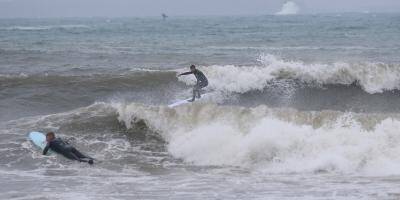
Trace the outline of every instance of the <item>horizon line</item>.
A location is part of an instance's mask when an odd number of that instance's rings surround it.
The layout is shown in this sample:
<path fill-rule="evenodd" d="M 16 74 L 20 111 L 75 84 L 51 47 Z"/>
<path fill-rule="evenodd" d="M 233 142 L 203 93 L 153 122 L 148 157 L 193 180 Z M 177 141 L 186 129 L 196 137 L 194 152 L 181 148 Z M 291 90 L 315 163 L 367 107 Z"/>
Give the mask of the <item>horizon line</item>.
<path fill-rule="evenodd" d="M 168 17 L 168 18 L 173 17 L 179 18 L 186 17 L 190 17 L 188 18 L 195 17 L 237 17 L 266 16 L 270 16 L 285 17 L 296 16 L 319 15 L 327 15 L 350 14 L 363 14 L 367 15 L 374 14 L 400 14 L 400 11 L 385 11 L 387 12 L 379 11 L 375 12 L 359 11 L 347 11 L 345 12 L 317 12 L 303 13 L 283 15 L 279 15 L 275 13 L 255 14 L 217 14 L 195 15 L 190 14 L 188 15 L 172 15 L 164 12 Z M 5 17 L 0 16 L 0 19 L 69 19 L 79 19 L 105 18 L 109 19 L 132 18 L 156 18 L 160 17 L 161 19 L 163 13 L 158 14 L 160 15 L 136 15 L 126 16 L 46 16 L 40 17 L 42 16 L 20 17 Z"/>

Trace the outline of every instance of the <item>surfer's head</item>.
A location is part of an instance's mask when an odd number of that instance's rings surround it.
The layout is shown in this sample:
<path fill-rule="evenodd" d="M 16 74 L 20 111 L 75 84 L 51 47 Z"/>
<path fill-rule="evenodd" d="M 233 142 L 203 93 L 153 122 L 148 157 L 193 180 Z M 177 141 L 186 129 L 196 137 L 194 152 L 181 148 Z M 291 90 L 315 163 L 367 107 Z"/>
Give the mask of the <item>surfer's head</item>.
<path fill-rule="evenodd" d="M 54 132 L 48 132 L 46 135 L 46 141 L 49 142 L 55 138 L 55 136 Z"/>
<path fill-rule="evenodd" d="M 190 67 L 190 71 L 193 72 L 197 69 L 196 68 L 195 65 L 191 65 Z"/>

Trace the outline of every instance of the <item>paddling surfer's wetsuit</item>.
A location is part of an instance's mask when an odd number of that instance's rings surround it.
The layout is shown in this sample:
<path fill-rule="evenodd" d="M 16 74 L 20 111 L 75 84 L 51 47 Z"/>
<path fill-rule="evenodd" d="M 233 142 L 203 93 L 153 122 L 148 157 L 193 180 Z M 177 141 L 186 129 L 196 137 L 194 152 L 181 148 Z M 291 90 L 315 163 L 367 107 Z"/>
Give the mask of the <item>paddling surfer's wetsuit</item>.
<path fill-rule="evenodd" d="M 83 154 L 76 149 L 71 145 L 59 138 L 56 138 L 47 143 L 47 144 L 43 151 L 43 155 L 46 155 L 49 149 L 53 150 L 53 151 L 58 153 L 61 154 L 67 158 L 72 160 L 76 160 L 82 162 L 88 162 L 89 164 L 93 164 L 93 158 L 90 157 Z"/>
<path fill-rule="evenodd" d="M 200 70 L 196 69 L 192 72 L 193 71 L 183 73 L 178 76 L 185 75 L 194 74 L 197 80 L 197 82 L 193 89 L 193 97 L 191 101 L 194 101 L 197 95 L 197 98 L 201 98 L 200 92 L 202 88 L 208 86 L 208 80 L 204 74 Z"/>

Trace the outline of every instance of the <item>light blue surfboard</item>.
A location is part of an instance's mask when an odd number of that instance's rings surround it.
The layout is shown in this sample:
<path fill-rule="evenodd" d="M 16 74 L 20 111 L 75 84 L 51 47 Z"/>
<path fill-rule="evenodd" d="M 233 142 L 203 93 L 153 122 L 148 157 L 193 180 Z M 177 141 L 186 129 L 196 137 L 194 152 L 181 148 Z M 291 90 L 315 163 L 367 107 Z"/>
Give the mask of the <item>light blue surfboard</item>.
<path fill-rule="evenodd" d="M 29 135 L 29 137 L 33 144 L 42 150 L 44 150 L 44 149 L 47 144 L 46 140 L 46 136 L 42 133 L 38 132 L 30 132 Z M 52 151 L 47 152 L 49 153 Z"/>

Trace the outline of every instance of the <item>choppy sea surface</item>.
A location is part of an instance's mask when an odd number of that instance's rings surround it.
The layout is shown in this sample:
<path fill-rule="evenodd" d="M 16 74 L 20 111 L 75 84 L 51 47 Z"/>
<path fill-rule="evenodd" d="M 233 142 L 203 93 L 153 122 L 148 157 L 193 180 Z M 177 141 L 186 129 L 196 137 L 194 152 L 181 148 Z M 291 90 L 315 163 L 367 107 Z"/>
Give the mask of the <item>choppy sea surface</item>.
<path fill-rule="evenodd" d="M 158 18 L 116 18 L 0 19 L 0 199 L 283 199 L 400 199 L 400 14 L 346 14 L 326 15 L 193 17 L 171 17 L 164 21 Z M 99 161 L 92 166 L 67 160 L 59 155 L 43 156 L 26 137 L 29 131 L 53 131 Z M 210 84 L 205 91 L 211 93 L 208 99 L 169 109 L 168 104 L 190 96 L 195 79 L 191 76 L 176 78 L 177 74 L 185 71 L 194 63 L 208 78 Z"/>

